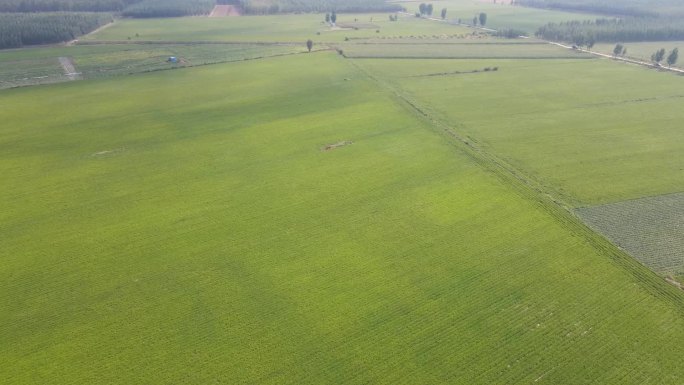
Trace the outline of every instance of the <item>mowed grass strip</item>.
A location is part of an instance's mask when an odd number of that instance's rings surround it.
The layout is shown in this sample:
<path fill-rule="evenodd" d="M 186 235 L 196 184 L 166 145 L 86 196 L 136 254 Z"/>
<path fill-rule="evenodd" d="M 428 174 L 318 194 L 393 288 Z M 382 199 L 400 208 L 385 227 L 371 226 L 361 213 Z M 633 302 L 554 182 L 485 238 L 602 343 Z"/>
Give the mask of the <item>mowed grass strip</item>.
<path fill-rule="evenodd" d="M 558 198 L 577 207 L 607 203 L 684 191 L 683 168 L 684 132 L 681 127 L 684 111 L 680 107 L 684 97 L 684 78 L 631 65 L 615 63 L 609 60 L 581 60 L 523 61 L 490 59 L 486 60 L 375 60 L 363 60 L 358 63 L 389 82 L 460 133 L 544 185 Z M 464 76 L 420 76 L 485 68 L 498 67 L 497 72 Z"/>
<path fill-rule="evenodd" d="M 155 384 L 162 383 L 359 384 L 372 383 L 563 384 L 679 384 L 684 377 L 681 361 L 684 324 L 681 294 L 638 265 L 627 268 L 597 251 L 585 238 L 557 220 L 532 197 L 511 186 L 464 154 L 457 146 L 334 53 L 322 53 L 0 92 L 0 173 L 4 187 L 0 197 L 0 355 L 4 380 L 11 384 L 118 383 Z M 347 144 L 324 151 L 327 145 Z"/>

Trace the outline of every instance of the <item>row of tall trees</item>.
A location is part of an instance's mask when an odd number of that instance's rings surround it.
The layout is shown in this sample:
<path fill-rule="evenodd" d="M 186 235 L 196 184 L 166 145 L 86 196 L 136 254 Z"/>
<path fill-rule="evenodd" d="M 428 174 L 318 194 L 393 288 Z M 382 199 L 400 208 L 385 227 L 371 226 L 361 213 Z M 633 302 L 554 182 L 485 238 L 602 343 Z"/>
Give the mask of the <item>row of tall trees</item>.
<path fill-rule="evenodd" d="M 0 17 L 0 49 L 21 47 L 26 45 L 49 44 L 72 40 L 112 21 L 112 15 L 104 13 L 2 13 Z"/>
<path fill-rule="evenodd" d="M 662 14 L 672 14 L 673 11 L 680 15 L 684 15 L 684 9 L 680 0 L 651 0 L 647 1 L 639 0 L 518 0 L 515 2 L 519 5 L 531 7 L 572 11 L 603 14 L 614 16 L 641 17 L 656 17 Z"/>
<path fill-rule="evenodd" d="M 217 1 L 213 0 L 144 0 L 126 8 L 122 13 L 123 16 L 139 18 L 166 17 L 174 17 L 194 15 L 201 15 L 210 13 Z"/>
<path fill-rule="evenodd" d="M 0 12 L 18 12 L 22 13 L 37 12 L 116 12 L 121 11 L 128 6 L 142 0 L 0 0 Z"/>
<path fill-rule="evenodd" d="M 666 57 L 666 52 L 665 48 L 662 48 L 657 51 L 651 55 L 651 59 L 655 64 L 659 65 L 662 60 L 666 58 L 666 63 L 667 61 L 668 66 L 672 66 L 677 63 L 678 59 L 678 48 L 674 48 Z"/>
<path fill-rule="evenodd" d="M 332 10 L 342 13 L 385 12 L 395 12 L 403 10 L 400 5 L 387 3 L 383 0 L 271 0 L 267 2 L 262 1 L 244 0 L 234 0 L 239 2 L 244 13 L 249 14 L 269 14 L 299 12 L 324 12 Z"/>
<path fill-rule="evenodd" d="M 538 29 L 535 35 L 546 40 L 570 42 L 580 47 L 594 42 L 638 42 L 684 40 L 684 21 L 675 18 L 667 19 L 660 18 L 656 19 L 650 18 L 630 18 L 628 19 L 599 19 L 592 21 L 576 21 L 556 23 L 550 23 Z"/>

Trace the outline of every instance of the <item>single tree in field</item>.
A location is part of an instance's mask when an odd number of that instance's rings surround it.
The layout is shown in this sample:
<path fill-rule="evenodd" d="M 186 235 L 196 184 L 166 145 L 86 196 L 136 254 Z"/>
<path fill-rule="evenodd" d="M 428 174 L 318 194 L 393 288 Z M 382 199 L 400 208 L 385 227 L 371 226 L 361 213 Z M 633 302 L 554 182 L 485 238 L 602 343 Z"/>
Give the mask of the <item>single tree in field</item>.
<path fill-rule="evenodd" d="M 472 21 L 473 26 L 477 26 L 478 24 L 478 18 L 479 17 L 475 16 Z"/>
<path fill-rule="evenodd" d="M 659 64 L 663 59 L 665 55 L 665 49 L 663 48 L 654 53 L 651 57 L 652 61 L 657 64 Z"/>
<path fill-rule="evenodd" d="M 486 25 L 487 19 L 487 14 L 485 13 L 480 13 L 479 15 L 479 19 L 480 25 L 484 27 Z"/>
<path fill-rule="evenodd" d="M 613 53 L 616 57 L 622 54 L 624 47 L 622 44 L 618 43 L 614 48 Z"/>
<path fill-rule="evenodd" d="M 447 10 L 448 9 L 444 8 L 441 11 L 441 18 L 444 19 L 446 18 Z"/>
<path fill-rule="evenodd" d="M 330 22 L 330 14 L 328 13 L 326 13 L 325 18 L 325 22 L 328 23 Z"/>
<path fill-rule="evenodd" d="M 308 41 L 307 39 L 306 45 L 309 53 L 310 52 L 311 52 L 313 45 L 313 41 L 309 39 Z"/>
<path fill-rule="evenodd" d="M 337 15 L 335 11 L 333 11 L 330 17 L 330 21 L 334 24 L 335 24 L 337 19 Z"/>
<path fill-rule="evenodd" d="M 672 67 L 677 62 L 678 58 L 678 48 L 674 48 L 670 53 L 667 58 L 667 60 L 668 66 Z"/>
<path fill-rule="evenodd" d="M 426 7 L 426 12 L 430 17 L 433 13 L 433 6 L 432 4 L 428 4 Z"/>

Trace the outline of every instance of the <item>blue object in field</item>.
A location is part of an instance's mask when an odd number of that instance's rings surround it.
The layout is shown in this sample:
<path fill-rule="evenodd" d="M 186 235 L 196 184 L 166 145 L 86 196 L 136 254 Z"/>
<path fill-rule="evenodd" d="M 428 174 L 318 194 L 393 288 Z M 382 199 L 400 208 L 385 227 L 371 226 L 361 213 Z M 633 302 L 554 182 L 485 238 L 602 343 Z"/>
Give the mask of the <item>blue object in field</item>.
<path fill-rule="evenodd" d="M 168 62 L 173 63 L 178 63 L 178 58 L 173 56 L 168 58 Z"/>

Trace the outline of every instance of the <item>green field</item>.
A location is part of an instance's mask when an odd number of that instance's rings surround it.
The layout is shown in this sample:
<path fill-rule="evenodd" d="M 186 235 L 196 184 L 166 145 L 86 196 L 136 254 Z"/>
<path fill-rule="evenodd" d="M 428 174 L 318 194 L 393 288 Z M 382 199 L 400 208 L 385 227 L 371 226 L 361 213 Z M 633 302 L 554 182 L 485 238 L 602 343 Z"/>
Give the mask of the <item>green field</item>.
<path fill-rule="evenodd" d="M 360 29 L 346 28 L 332 28 L 324 23 L 324 14 L 287 15 L 227 18 L 189 18 L 139 20 L 121 19 L 112 26 L 96 34 L 89 36 L 83 40 L 106 41 L 149 41 L 229 41 L 252 42 L 305 42 L 308 38 L 318 42 L 338 42 L 350 38 L 369 38 L 383 36 L 460 34 L 470 32 L 463 27 L 403 16 L 397 22 L 390 22 L 387 14 L 351 14 L 339 15 L 337 25 L 361 25 Z"/>
<path fill-rule="evenodd" d="M 587 20 L 596 19 L 596 15 L 536 9 L 505 5 L 500 0 L 499 5 L 484 1 L 471 0 L 447 0 L 430 2 L 433 6 L 435 11 L 433 16 L 438 18 L 441 9 L 447 8 L 447 19 L 454 20 L 460 19 L 465 23 L 471 23 L 474 16 L 484 12 L 488 15 L 486 27 L 496 29 L 517 29 L 525 31 L 531 35 L 541 26 L 547 23 L 574 20 Z M 416 12 L 423 1 L 400 2 L 410 12 Z"/>
<path fill-rule="evenodd" d="M 255 59 L 266 57 L 294 54 L 307 52 L 305 45 L 245 44 L 188 44 L 138 44 L 82 45 L 68 47 L 34 48 L 23 50 L 0 51 L 0 89 L 68 81 L 58 60 L 59 56 L 72 58 L 76 70 L 82 78 L 87 79 L 124 75 L 208 64 Z M 176 57 L 181 61 L 175 64 L 169 63 L 168 59 L 172 56 Z M 315 47 L 316 51 L 325 47 Z"/>
<path fill-rule="evenodd" d="M 60 82 L 68 80 L 56 56 L 46 58 L 27 60 L 0 60 L 0 89 L 39 84 L 47 84 Z"/>
<path fill-rule="evenodd" d="M 661 277 L 684 278 L 682 231 L 684 77 L 587 55 L 528 39 L 498 39 L 466 27 L 404 15 L 392 23 L 386 14 L 340 15 L 336 30 L 323 23 L 323 14 L 294 14 L 225 18 L 124 19 L 73 46 L 0 51 L 0 86 L 49 72 L 64 81 L 58 57 L 70 57 L 85 80 L 0 90 L 0 191 L 0 384 L 33 384 L 418 384 L 678 385 L 684 383 L 684 292 Z M 436 12 L 447 6 L 450 18 L 487 11 L 490 27 L 532 29 L 549 21 L 576 19 L 582 15 L 460 0 L 434 2 Z M 314 39 L 314 53 L 305 53 L 305 40 Z M 180 65 L 166 63 L 168 56 L 180 57 Z M 411 11 L 419 2 L 401 3 Z"/>
<path fill-rule="evenodd" d="M 637 66 L 613 63 L 609 60 L 590 60 L 518 61 L 489 59 L 481 61 L 467 61 L 363 60 L 362 65 L 382 77 L 461 133 L 543 185 L 557 197 L 574 206 L 605 203 L 682 191 L 684 187 L 681 171 L 684 167 L 684 159 L 681 155 L 684 132 L 680 128 L 684 78 L 647 70 Z M 422 77 L 417 75 L 462 71 L 496 66 L 500 69 L 495 73 L 460 76 Z"/>
<path fill-rule="evenodd" d="M 680 344 L 671 344 L 684 338 L 683 295 L 503 174 L 419 115 L 335 53 L 320 53 L 119 78 L 0 92 L 3 120 L 0 148 L 0 172 L 10 189 L 0 190 L 0 242 L 0 340 L 4 379 L 12 384 L 115 383 L 312 383 L 451 383 L 676 384 L 684 379 Z M 343 141 L 352 143 L 326 152 L 322 147 Z"/>

